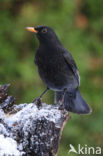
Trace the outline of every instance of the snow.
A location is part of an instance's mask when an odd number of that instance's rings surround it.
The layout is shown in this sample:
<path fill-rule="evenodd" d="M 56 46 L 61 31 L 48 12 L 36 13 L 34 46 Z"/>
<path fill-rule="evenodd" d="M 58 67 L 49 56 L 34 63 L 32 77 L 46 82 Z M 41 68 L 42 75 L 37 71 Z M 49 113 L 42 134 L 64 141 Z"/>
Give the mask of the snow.
<path fill-rule="evenodd" d="M 6 136 L 9 136 L 9 134 L 3 124 L 0 123 L 0 134 L 2 134 Z"/>
<path fill-rule="evenodd" d="M 0 123 L 0 156 L 5 156 L 3 155 L 9 156 L 7 155 L 13 156 L 11 155 L 18 156 L 23 156 L 21 155 L 25 152 L 23 150 L 25 149 L 32 150 L 30 149 L 34 150 L 34 141 L 37 146 L 35 149 L 36 152 L 36 149 L 38 153 L 38 144 L 40 144 L 40 142 L 38 142 L 38 137 L 39 136 L 35 135 L 36 122 L 39 121 L 41 125 L 41 120 L 43 123 L 43 119 L 47 122 L 51 122 L 55 123 L 56 127 L 59 128 L 60 128 L 60 121 L 59 121 L 61 117 L 61 110 L 58 109 L 58 107 L 52 105 L 48 105 L 44 103 L 43 102 L 42 107 L 39 108 L 33 103 L 28 104 L 24 103 L 26 104 L 21 104 L 18 106 L 14 106 L 19 110 L 20 107 L 21 109 L 21 110 L 14 114 L 8 115 L 4 115 L 4 113 L 0 108 L 0 120 L 4 122 L 4 124 Z M 43 132 L 39 134 L 41 138 L 45 137 L 46 133 L 44 132 Z M 19 139 L 20 136 L 21 142 L 18 144 L 16 141 L 14 141 Z M 44 143 L 41 140 L 41 145 L 42 147 Z M 50 145 L 50 142 L 47 142 L 49 148 Z M 51 129 L 49 129 L 49 133 L 52 134 L 51 131 Z M 31 146 L 29 147 L 28 145 L 30 141 Z M 52 141 L 55 138 L 51 138 Z M 46 123 L 45 123 L 43 124 L 48 124 Z M 39 128 L 38 131 L 39 133 Z M 18 133 L 19 131 L 19 135 Z"/>
<path fill-rule="evenodd" d="M 23 154 L 21 153 L 17 150 L 17 145 L 16 141 L 11 138 L 7 137 L 5 137 L 2 135 L 0 135 L 0 156 L 5 156 L 3 155 L 9 156 L 7 155 L 13 156 L 11 155 L 20 156 Z"/>
<path fill-rule="evenodd" d="M 4 120 L 4 113 L 2 109 L 0 109 L 0 120 Z"/>
<path fill-rule="evenodd" d="M 43 105 L 42 109 L 38 109 L 37 106 L 32 103 L 29 104 L 20 111 L 14 115 L 11 116 L 6 119 L 5 121 L 9 127 L 12 127 L 13 124 L 19 122 L 20 120 L 20 124 L 26 124 L 27 122 L 28 126 L 30 121 L 27 119 L 32 118 L 36 119 L 35 120 L 39 119 L 39 120 L 43 118 L 43 117 L 50 121 L 55 122 L 53 123 L 58 123 L 59 118 L 60 120 L 61 114 L 60 110 L 57 109 L 59 108 L 55 107 L 54 108 L 50 105 L 42 104 Z"/>

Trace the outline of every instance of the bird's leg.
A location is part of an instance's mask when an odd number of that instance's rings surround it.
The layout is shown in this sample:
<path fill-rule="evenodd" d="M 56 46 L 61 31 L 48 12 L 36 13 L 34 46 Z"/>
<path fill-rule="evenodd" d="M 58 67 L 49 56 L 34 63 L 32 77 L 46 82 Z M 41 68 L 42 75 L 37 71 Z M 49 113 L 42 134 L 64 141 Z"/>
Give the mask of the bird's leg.
<path fill-rule="evenodd" d="M 65 93 L 67 89 L 65 88 L 63 91 L 62 98 L 59 102 L 59 106 L 60 104 L 59 109 L 63 110 L 64 108 L 64 99 Z"/>
<path fill-rule="evenodd" d="M 49 89 L 47 86 L 46 90 L 38 97 L 42 98 L 45 93 L 46 95 L 46 93 Z"/>
<path fill-rule="evenodd" d="M 45 91 L 37 98 L 33 100 L 33 103 L 37 103 L 36 104 L 38 107 L 41 106 L 41 101 L 44 94 L 47 94 L 45 93 L 49 90 L 48 86 Z"/>
<path fill-rule="evenodd" d="M 65 88 L 63 91 L 62 102 L 63 104 L 64 102 L 64 96 L 67 89 Z"/>

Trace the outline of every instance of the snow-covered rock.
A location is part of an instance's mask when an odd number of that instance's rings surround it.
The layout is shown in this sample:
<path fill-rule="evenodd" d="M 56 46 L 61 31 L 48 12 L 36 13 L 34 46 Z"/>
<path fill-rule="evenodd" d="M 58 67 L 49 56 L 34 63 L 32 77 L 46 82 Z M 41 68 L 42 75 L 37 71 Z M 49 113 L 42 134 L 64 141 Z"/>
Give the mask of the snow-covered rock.
<path fill-rule="evenodd" d="M 5 114 L 2 109 L 0 115 L 0 122 L 1 120 L 0 127 L 0 156 L 4 156 L 4 154 L 7 156 L 22 156 L 26 155 L 45 156 L 53 155 L 57 152 L 59 140 L 60 140 L 60 136 L 61 128 L 63 124 L 66 119 L 65 112 L 59 110 L 58 106 L 48 105 L 44 103 L 38 108 L 36 104 L 32 103 L 28 104 L 21 104 L 17 106 L 15 106 L 13 111 L 16 113 L 12 114 Z"/>

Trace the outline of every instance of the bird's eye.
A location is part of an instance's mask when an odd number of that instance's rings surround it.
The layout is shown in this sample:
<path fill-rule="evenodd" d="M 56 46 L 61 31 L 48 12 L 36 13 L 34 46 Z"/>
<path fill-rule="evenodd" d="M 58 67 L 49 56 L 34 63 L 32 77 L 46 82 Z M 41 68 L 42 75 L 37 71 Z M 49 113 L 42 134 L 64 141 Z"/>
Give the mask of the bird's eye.
<path fill-rule="evenodd" d="M 47 29 L 45 27 L 43 30 L 42 28 L 42 33 L 47 33 Z"/>

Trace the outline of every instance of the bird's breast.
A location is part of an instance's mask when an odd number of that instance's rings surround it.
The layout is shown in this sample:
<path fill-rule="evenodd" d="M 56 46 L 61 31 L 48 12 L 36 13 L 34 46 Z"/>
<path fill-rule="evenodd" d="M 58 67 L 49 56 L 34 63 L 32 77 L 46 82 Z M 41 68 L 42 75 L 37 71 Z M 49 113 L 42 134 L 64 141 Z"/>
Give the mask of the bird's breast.
<path fill-rule="evenodd" d="M 38 67 L 39 74 L 44 83 L 50 88 L 54 90 L 60 90 L 64 88 L 68 85 L 71 85 L 73 81 L 73 77 L 74 77 L 70 70 L 68 68 L 67 64 L 66 64 L 62 55 L 62 54 L 59 53 L 58 55 L 57 51 L 54 55 L 54 53 L 48 54 L 44 53 L 44 55 L 42 51 L 42 53 L 37 53 L 36 56 L 36 64 Z"/>

